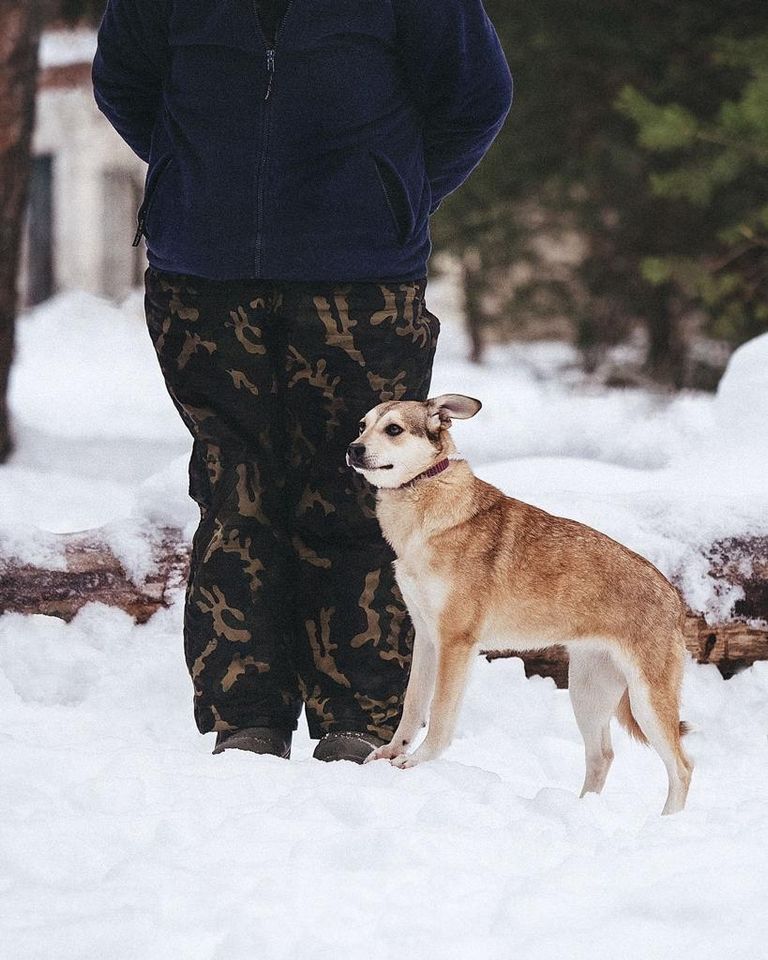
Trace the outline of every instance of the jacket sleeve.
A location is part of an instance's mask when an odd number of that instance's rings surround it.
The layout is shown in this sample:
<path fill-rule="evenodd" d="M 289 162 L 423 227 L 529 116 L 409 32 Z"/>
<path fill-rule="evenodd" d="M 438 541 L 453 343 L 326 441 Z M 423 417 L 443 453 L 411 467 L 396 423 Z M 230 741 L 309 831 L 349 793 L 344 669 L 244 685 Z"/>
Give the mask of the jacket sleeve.
<path fill-rule="evenodd" d="M 92 70 L 94 96 L 98 106 L 119 134 L 142 160 L 149 161 L 152 132 L 161 102 L 163 78 L 167 62 L 167 0 L 109 0 L 98 33 L 98 42 Z"/>
<path fill-rule="evenodd" d="M 512 104 L 513 82 L 498 36 L 480 0 L 393 0 L 398 26 L 398 40 L 407 80 L 424 121 L 426 167 L 432 190 L 431 213 L 435 211 L 444 197 L 458 188 L 478 164 L 501 129 Z"/>

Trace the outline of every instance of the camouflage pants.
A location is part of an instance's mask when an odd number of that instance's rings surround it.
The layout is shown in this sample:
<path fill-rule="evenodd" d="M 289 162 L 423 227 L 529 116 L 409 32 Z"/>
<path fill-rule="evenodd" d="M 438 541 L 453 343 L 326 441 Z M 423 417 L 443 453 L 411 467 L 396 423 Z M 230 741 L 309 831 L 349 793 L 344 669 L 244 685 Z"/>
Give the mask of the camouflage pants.
<path fill-rule="evenodd" d="M 358 434 L 358 421 L 371 407 L 387 399 L 426 399 L 440 323 L 425 305 L 426 280 L 383 282 L 212 281 L 148 269 L 145 275 L 147 324 L 169 393 L 193 438 L 189 493 L 200 506 L 201 520 L 193 540 L 184 616 L 185 655 L 193 683 L 195 720 L 201 733 L 268 724 L 294 729 L 304 703 L 310 732 L 315 739 L 332 730 L 360 730 L 390 738 L 399 719 L 410 663 L 413 629 L 393 575 L 393 552 L 382 536 L 375 515 L 375 489 L 345 464 L 346 447 Z"/>

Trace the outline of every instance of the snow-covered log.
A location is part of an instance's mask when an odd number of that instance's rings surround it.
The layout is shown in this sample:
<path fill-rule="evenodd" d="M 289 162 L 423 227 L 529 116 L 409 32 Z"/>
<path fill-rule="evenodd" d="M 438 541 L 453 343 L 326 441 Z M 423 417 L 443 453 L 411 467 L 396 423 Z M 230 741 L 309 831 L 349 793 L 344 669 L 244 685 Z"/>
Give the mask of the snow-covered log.
<path fill-rule="evenodd" d="M 171 603 L 171 592 L 184 582 L 188 568 L 188 545 L 181 529 L 124 521 L 97 529 L 69 534 L 38 534 L 32 544 L 25 544 L 25 561 L 19 561 L 12 541 L 0 540 L 0 610 L 53 615 L 69 621 L 83 604 L 95 601 L 122 608 L 143 623 L 158 609 Z M 757 660 L 768 660 L 768 537 L 723 539 L 712 545 L 707 555 L 710 575 L 717 591 L 734 598 L 729 614 L 717 622 L 710 622 L 703 616 L 690 610 L 686 624 L 686 642 L 691 655 L 700 663 L 715 663 L 726 677 Z M 554 677 L 559 686 L 567 686 L 567 656 L 561 648 L 552 648 L 523 656 L 527 673 Z M 490 659 L 519 655 L 510 651 L 484 654 Z"/>
<path fill-rule="evenodd" d="M 768 626 L 757 627 L 738 622 L 709 624 L 704 617 L 689 612 L 685 625 L 686 645 L 691 656 L 699 663 L 711 663 L 717 666 L 723 676 L 728 677 L 757 661 L 768 660 Z M 559 687 L 567 687 L 568 657 L 564 648 L 552 647 L 538 652 L 522 655 L 527 676 L 538 675 L 552 677 Z M 488 660 L 500 659 L 521 655 L 512 651 L 483 652 Z"/>
<path fill-rule="evenodd" d="M 0 537 L 0 612 L 42 613 L 71 620 L 80 608 L 89 601 L 122 608 L 143 623 L 158 609 L 169 604 L 171 591 L 184 581 L 189 562 L 188 547 L 180 530 L 167 527 L 135 527 L 126 521 L 91 530 L 67 534 L 36 533 L 32 540 L 24 544 L 24 560 L 19 560 L 13 541 Z"/>

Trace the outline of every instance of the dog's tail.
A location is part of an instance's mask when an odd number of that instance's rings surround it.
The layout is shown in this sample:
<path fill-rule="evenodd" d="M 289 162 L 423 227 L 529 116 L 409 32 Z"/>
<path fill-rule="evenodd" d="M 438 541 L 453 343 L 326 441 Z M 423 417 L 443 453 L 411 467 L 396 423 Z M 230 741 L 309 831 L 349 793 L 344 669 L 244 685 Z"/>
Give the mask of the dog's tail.
<path fill-rule="evenodd" d="M 618 720 L 628 733 L 635 739 L 644 744 L 648 743 L 647 738 L 640 727 L 631 711 L 628 689 L 625 689 L 616 709 L 616 715 Z"/>
<path fill-rule="evenodd" d="M 633 738 L 644 744 L 648 744 L 647 738 L 640 727 L 632 712 L 629 697 L 629 692 L 626 688 L 616 709 L 616 717 L 624 728 Z M 684 736 L 692 730 L 691 724 L 681 720 L 679 727 L 680 737 Z"/>

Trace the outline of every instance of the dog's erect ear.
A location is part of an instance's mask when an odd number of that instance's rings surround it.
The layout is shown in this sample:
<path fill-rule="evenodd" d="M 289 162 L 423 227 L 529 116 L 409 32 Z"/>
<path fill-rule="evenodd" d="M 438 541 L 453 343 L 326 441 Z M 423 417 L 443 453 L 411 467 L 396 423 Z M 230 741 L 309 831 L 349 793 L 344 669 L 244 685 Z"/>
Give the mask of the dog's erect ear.
<path fill-rule="evenodd" d="M 478 413 L 482 406 L 480 400 L 459 394 L 444 394 L 427 400 L 427 410 L 430 420 L 434 420 L 434 426 L 442 425 L 448 428 L 451 424 L 451 418 L 462 419 L 469 419 Z"/>

